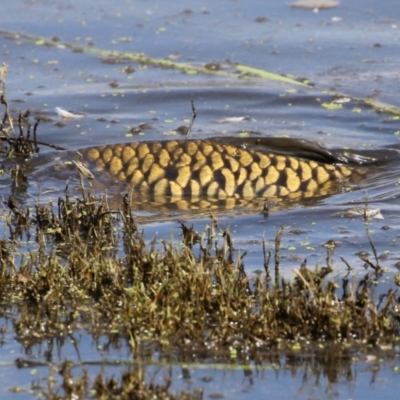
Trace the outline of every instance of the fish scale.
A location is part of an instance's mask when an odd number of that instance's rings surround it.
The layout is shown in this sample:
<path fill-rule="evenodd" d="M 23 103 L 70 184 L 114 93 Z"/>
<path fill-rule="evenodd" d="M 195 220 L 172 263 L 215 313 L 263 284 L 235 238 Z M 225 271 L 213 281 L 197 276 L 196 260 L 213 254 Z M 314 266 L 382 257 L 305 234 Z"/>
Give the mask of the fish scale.
<path fill-rule="evenodd" d="M 348 165 L 318 161 L 292 155 L 277 154 L 260 145 L 253 148 L 227 141 L 187 139 L 183 140 L 140 142 L 93 147 L 82 150 L 83 159 L 91 169 L 110 176 L 133 187 L 143 198 L 166 202 L 171 201 L 198 202 L 200 197 L 215 200 L 285 197 L 294 199 L 302 197 L 306 198 L 331 194 L 337 192 L 343 183 L 360 179 L 366 173 L 364 169 Z"/>

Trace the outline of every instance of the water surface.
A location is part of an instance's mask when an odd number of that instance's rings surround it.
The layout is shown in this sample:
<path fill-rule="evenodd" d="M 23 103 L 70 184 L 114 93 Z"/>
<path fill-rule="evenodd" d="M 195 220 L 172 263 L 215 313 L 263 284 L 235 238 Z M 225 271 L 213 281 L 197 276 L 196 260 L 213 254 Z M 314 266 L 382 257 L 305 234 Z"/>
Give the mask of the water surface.
<path fill-rule="evenodd" d="M 189 123 L 192 115 L 190 101 L 194 100 L 197 116 L 191 135 L 195 138 L 237 136 L 242 134 L 298 137 L 318 142 L 328 147 L 373 148 L 399 144 L 400 121 L 389 113 L 382 113 L 358 100 L 369 98 L 397 107 L 399 97 L 398 48 L 400 39 L 399 4 L 397 0 L 367 3 L 360 0 L 344 2 L 334 9 L 316 12 L 292 8 L 281 0 L 260 1 L 238 0 L 185 2 L 137 1 L 36 1 L 14 0 L 0 5 L 1 60 L 9 65 L 7 80 L 7 97 L 13 111 L 32 109 L 32 121 L 37 114 L 48 118 L 39 127 L 40 140 L 70 149 L 108 143 L 177 138 L 176 128 Z M 248 251 L 244 261 L 249 277 L 262 269 L 262 238 L 266 238 L 268 248 L 273 250 L 275 235 L 280 226 L 287 226 L 282 248 L 283 274 L 289 278 L 305 257 L 312 266 L 325 261 L 326 253 L 325 242 L 336 240 L 335 275 L 343 274 L 346 268 L 338 256 L 343 256 L 358 271 L 363 271 L 363 263 L 357 255 L 360 251 L 371 251 L 366 233 L 367 227 L 379 254 L 384 256 L 384 265 L 393 273 L 400 258 L 398 247 L 400 224 L 398 178 L 391 176 L 366 189 L 362 189 L 272 211 L 267 219 L 261 212 L 218 212 L 220 225 L 230 227 L 237 252 Z M 342 362 L 347 366 L 331 375 L 329 366 L 322 368 L 315 354 L 300 356 L 278 355 L 276 362 L 264 361 L 261 367 L 251 358 L 248 369 L 230 369 L 225 359 L 220 370 L 215 359 L 196 361 L 182 373 L 179 357 L 172 365 L 178 388 L 204 387 L 206 397 L 220 395 L 230 398 L 252 398 L 268 394 L 282 398 L 341 398 L 345 396 L 354 398 L 397 397 L 398 354 L 384 362 L 368 363 L 367 355 L 361 354 Z M 47 376 L 47 368 L 17 370 L 11 364 L 17 356 L 43 360 L 45 344 L 27 349 L 13 339 L 11 314 L 0 323 L 9 329 L 2 344 L 0 378 L 3 388 L 21 384 L 26 391 L 36 375 Z M 100 52 L 73 52 L 64 43 L 110 51 L 143 53 L 151 57 L 204 66 L 210 64 L 232 75 L 226 77 L 210 74 L 191 73 L 130 62 L 118 57 L 102 57 Z M 138 214 L 146 237 L 170 238 L 172 232 L 179 238 L 177 219 L 189 219 L 199 231 L 211 223 L 207 215 L 172 215 L 162 221 L 155 210 L 149 214 Z M 267 80 L 237 78 L 236 63 L 308 80 L 313 86 L 289 85 Z M 43 202 L 62 193 L 66 183 L 50 179 L 15 192 L 22 204 L 33 206 L 39 193 Z M 87 350 L 80 357 L 85 361 L 127 358 L 125 351 L 100 352 L 84 331 L 79 340 Z M 335 216 L 353 205 L 364 206 L 367 201 L 369 208 L 381 210 L 384 220 L 373 219 L 366 225 L 361 217 L 347 218 Z M 84 114 L 82 118 L 62 122 L 54 107 Z M 66 342 L 52 361 L 75 358 L 74 350 Z M 1 181 L 0 194 L 7 199 L 10 192 L 11 178 L 6 169 Z M 332 103 L 336 92 L 349 99 L 338 109 L 327 109 L 323 105 Z M 44 46 L 39 38 L 54 39 L 59 46 Z M 105 366 L 107 373 L 117 373 L 121 368 Z M 16 396 L 3 391 L 3 398 Z M 139 124 L 147 124 L 149 128 L 142 130 Z M 232 117 L 245 117 L 234 123 Z M 50 151 L 43 145 L 40 152 Z M 205 376 L 213 376 L 207 384 Z M 27 392 L 19 398 L 31 396 Z"/>

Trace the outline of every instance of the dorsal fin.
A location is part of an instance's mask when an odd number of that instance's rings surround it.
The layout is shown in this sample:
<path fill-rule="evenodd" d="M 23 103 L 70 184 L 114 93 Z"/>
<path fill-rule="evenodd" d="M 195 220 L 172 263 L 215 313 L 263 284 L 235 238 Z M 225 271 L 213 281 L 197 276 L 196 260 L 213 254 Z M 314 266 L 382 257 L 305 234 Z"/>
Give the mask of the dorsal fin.
<path fill-rule="evenodd" d="M 329 150 L 313 142 L 303 139 L 281 138 L 265 137 L 267 138 L 229 138 L 228 144 L 235 146 L 261 152 L 266 154 L 271 153 L 306 159 L 328 164 L 343 163 L 341 157 L 336 156 Z M 215 140 L 227 143 L 226 138 L 222 139 L 216 138 Z"/>
<path fill-rule="evenodd" d="M 327 149 L 316 143 L 304 139 L 284 138 L 267 137 L 263 138 L 217 138 L 211 140 L 220 141 L 226 144 L 228 142 L 234 146 L 245 148 L 264 153 L 271 153 L 295 157 L 327 164 L 364 165 L 377 164 L 385 164 L 393 160 L 398 161 L 400 157 L 400 151 L 394 148 L 350 150 L 348 149 Z"/>

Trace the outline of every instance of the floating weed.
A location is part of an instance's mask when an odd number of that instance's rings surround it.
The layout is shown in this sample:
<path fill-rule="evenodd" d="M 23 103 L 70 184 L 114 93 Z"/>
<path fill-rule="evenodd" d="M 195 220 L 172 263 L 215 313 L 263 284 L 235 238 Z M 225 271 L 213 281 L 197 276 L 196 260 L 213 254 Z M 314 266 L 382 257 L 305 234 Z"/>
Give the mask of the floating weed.
<path fill-rule="evenodd" d="M 322 103 L 321 106 L 326 109 L 330 110 L 334 110 L 341 109 L 343 108 L 342 104 L 334 103 L 336 102 L 332 102 L 330 103 Z"/>
<path fill-rule="evenodd" d="M 310 86 L 297 80 L 267 71 L 242 65 L 237 65 L 234 72 L 223 71 L 217 68 L 210 68 L 208 64 L 201 66 L 169 59 L 157 59 L 146 55 L 142 53 L 126 52 L 119 52 L 112 50 L 94 48 L 93 46 L 81 46 L 65 42 L 58 40 L 42 38 L 37 36 L 18 33 L 17 34 L 0 29 L 0 34 L 7 35 L 16 39 L 21 39 L 33 42 L 37 45 L 42 45 L 54 47 L 61 46 L 75 52 L 94 54 L 102 60 L 109 63 L 114 62 L 129 61 L 148 66 L 180 70 L 190 75 L 199 73 L 208 74 L 231 78 L 249 78 L 254 77 L 288 83 L 294 85 Z"/>

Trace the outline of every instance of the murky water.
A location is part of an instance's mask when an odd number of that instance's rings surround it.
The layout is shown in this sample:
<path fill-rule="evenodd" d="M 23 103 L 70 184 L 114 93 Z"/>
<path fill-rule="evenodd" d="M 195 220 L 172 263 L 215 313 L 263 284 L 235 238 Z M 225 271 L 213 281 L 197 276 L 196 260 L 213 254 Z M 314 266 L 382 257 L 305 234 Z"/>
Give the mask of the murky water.
<path fill-rule="evenodd" d="M 39 128 L 40 140 L 70 149 L 105 143 L 175 138 L 177 127 L 189 124 L 192 115 L 190 101 L 194 100 L 197 116 L 191 135 L 195 138 L 234 136 L 244 134 L 298 137 L 316 141 L 328 147 L 374 148 L 399 144 L 400 122 L 388 112 L 381 113 L 359 100 L 369 98 L 398 107 L 399 94 L 398 49 L 400 39 L 399 2 L 395 0 L 367 4 L 360 0 L 346 2 L 333 9 L 316 12 L 291 8 L 286 1 L 276 0 L 266 2 L 245 0 L 210 2 L 112 1 L 16 1 L 0 4 L 0 31 L 1 61 L 8 64 L 7 95 L 12 110 L 31 109 L 33 116 L 39 114 L 48 118 Z M 221 226 L 230 226 L 238 252 L 248 251 L 244 262 L 250 275 L 262 268 L 262 238 L 266 238 L 269 248 L 273 248 L 275 235 L 280 226 L 287 226 L 282 249 L 286 277 L 306 257 L 309 265 L 315 265 L 326 257 L 325 243 L 333 238 L 337 243 L 336 274 L 346 270 L 338 256 L 343 257 L 359 270 L 363 264 L 356 254 L 362 250 L 370 251 L 365 225 L 361 217 L 347 218 L 336 215 L 354 205 L 381 210 L 384 220 L 372 219 L 367 226 L 379 254 L 384 255 L 384 264 L 392 272 L 400 258 L 398 244 L 400 232 L 399 191 L 397 176 L 393 175 L 365 188 L 272 212 L 267 219 L 259 212 L 234 212 L 218 214 Z M 249 373 L 222 368 L 222 372 L 208 371 L 208 364 L 194 365 L 190 379 L 182 379 L 182 386 L 204 386 L 207 395 L 222 393 L 227 398 L 250 398 L 271 393 L 282 395 L 280 388 L 284 385 L 293 389 L 286 398 L 326 397 L 372 398 L 382 394 L 387 398 L 396 398 L 398 361 L 381 365 L 382 372 L 377 378 L 366 363 L 355 361 L 348 366 L 358 378 L 348 380 L 341 376 L 331 382 L 327 371 L 322 383 L 302 379 L 311 372 L 308 364 L 301 364 L 294 374 L 283 364 L 259 369 L 252 366 Z M 197 66 L 213 65 L 228 76 L 185 72 L 122 60 L 119 56 L 102 55 L 101 50 L 142 53 L 157 59 L 168 59 Z M 6 335 L 0 358 L 7 364 L 0 369 L 0 380 L 7 386 L 22 384 L 26 389 L 33 376 L 24 370 L 16 372 L 9 364 L 24 351 L 21 344 L 13 342 L 12 335 Z M 267 80 L 238 78 L 235 69 L 237 63 L 309 80 L 315 86 L 288 85 Z M 22 203 L 34 204 L 39 193 L 44 201 L 62 191 L 66 183 L 51 179 L 27 186 L 16 194 Z M 142 215 L 140 222 L 147 236 L 170 237 L 171 231 L 178 232 L 176 218 L 186 219 L 188 215 L 178 215 L 160 222 L 156 211 Z M 82 118 L 62 122 L 54 107 L 84 114 Z M 196 229 L 201 230 L 210 222 L 205 214 L 190 217 Z M 0 194 L 8 198 L 10 179 L 6 171 L 1 179 Z M 349 99 L 336 109 L 329 109 L 336 92 Z M 73 350 L 64 347 L 59 358 L 74 358 Z M 42 38 L 57 40 L 58 46 L 43 46 Z M 94 348 L 86 357 L 97 360 L 103 359 Z M 211 384 L 202 383 L 203 371 L 214 378 Z M 73 51 L 63 44 L 83 46 L 85 51 Z M 29 356 L 42 358 L 40 350 L 35 347 Z M 125 358 L 119 352 L 106 357 Z M 50 151 L 43 145 L 40 152 Z M 147 123 L 147 129 L 136 128 Z M 179 378 L 179 367 L 173 368 Z"/>

